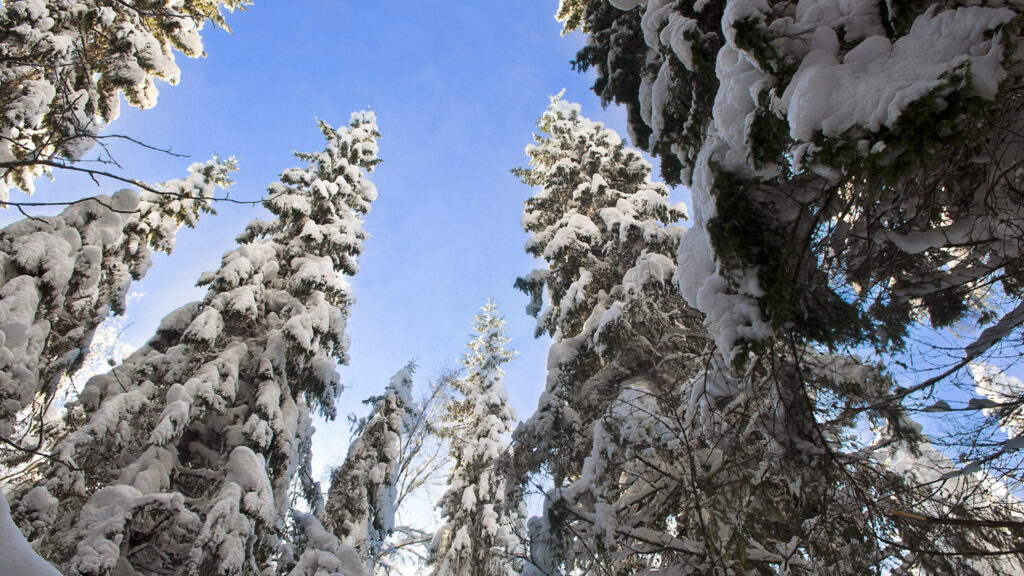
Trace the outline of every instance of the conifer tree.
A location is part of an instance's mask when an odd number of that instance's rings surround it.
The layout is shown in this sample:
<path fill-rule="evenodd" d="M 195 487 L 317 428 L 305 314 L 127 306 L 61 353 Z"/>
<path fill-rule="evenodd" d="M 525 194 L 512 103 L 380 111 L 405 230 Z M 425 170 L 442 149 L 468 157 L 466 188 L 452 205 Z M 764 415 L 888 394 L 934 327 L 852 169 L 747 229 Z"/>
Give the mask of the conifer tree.
<path fill-rule="evenodd" d="M 520 482 L 542 469 L 551 474 L 553 483 L 544 517 L 531 522 L 531 551 L 527 570 L 556 571 L 601 564 L 605 558 L 574 558 L 574 549 L 593 550 L 591 518 L 565 518 L 560 511 L 570 498 L 574 507 L 590 510 L 609 505 L 612 494 L 600 494 L 593 482 L 616 481 L 617 474 L 583 476 L 588 456 L 601 449 L 595 428 L 620 395 L 628 392 L 631 379 L 647 377 L 663 392 L 674 391 L 677 379 L 696 374 L 709 345 L 699 318 L 685 305 L 670 281 L 675 269 L 672 258 L 682 230 L 674 223 L 683 216 L 682 207 L 669 206 L 667 187 L 650 181 L 651 166 L 635 151 L 628 149 L 616 133 L 581 116 L 579 107 L 554 98 L 538 124 L 541 133 L 527 150 L 532 166 L 514 171 L 526 183 L 541 188 L 527 202 L 522 224 L 530 234 L 526 251 L 545 259 L 549 266 L 517 281 L 517 286 L 531 294 L 531 313 L 539 316 L 538 334 L 545 330 L 555 339 L 549 352 L 547 383 L 535 413 L 515 431 L 515 466 Z M 665 518 L 655 511 L 652 522 L 664 524 Z M 637 411 L 630 417 L 647 419 L 653 416 Z M 606 548 L 613 551 L 619 548 L 608 541 Z"/>
<path fill-rule="evenodd" d="M 122 314 L 130 283 L 143 277 L 150 266 L 150 249 L 169 253 L 173 249 L 175 232 L 181 226 L 193 227 L 201 212 L 211 212 L 210 201 L 216 188 L 229 186 L 228 173 L 236 169 L 236 161 L 215 159 L 191 165 L 188 178 L 169 181 L 160 186 L 161 192 L 122 190 L 110 197 L 100 196 L 75 203 L 56 216 L 25 219 L 0 229 L 0 317 L 4 318 L 0 348 L 0 436 L 11 436 L 17 414 L 38 394 L 52 397 L 61 378 L 80 367 L 97 327 L 111 313 Z"/>
<path fill-rule="evenodd" d="M 672 258 L 682 230 L 674 223 L 684 216 L 683 207 L 669 205 L 667 187 L 650 181 L 651 166 L 635 151 L 627 148 L 617 133 L 581 116 L 579 107 L 555 97 L 537 124 L 541 132 L 527 151 L 532 166 L 514 171 L 524 183 L 540 188 L 527 202 L 522 223 L 530 236 L 525 249 L 549 265 L 517 280 L 516 285 L 531 296 L 530 313 L 538 317 L 537 334 L 548 333 L 555 339 L 549 356 L 549 378 L 536 413 L 516 432 L 517 459 L 535 469 L 543 461 L 559 483 L 562 478 L 578 475 L 583 460 L 590 450 L 590 428 L 616 395 L 622 378 L 660 362 L 658 351 L 707 346 L 699 338 L 690 343 L 690 334 L 700 332 L 699 321 L 683 304 L 670 282 L 675 269 Z M 695 325 L 697 331 L 683 330 L 686 325 Z"/>
<path fill-rule="evenodd" d="M 217 270 L 199 278 L 208 291 L 204 300 L 185 305 L 165 317 L 152 340 L 109 373 L 90 379 L 69 415 L 75 430 L 56 446 L 41 483 L 20 488 L 18 516 L 44 556 L 70 575 L 123 573 L 258 574 L 268 571 L 283 548 L 284 521 L 290 507 L 289 488 L 302 459 L 305 412 L 312 409 L 332 418 L 340 384 L 334 363 L 347 361 L 348 338 L 344 330 L 353 295 L 342 274 L 352 275 L 365 238 L 361 223 L 377 193 L 374 185 L 362 175 L 377 166 L 377 128 L 373 112 L 353 113 L 350 126 L 339 130 L 319 124 L 327 143 L 321 152 L 296 154 L 307 166 L 288 170 L 269 189 L 264 205 L 276 218 L 251 222 Z"/>
<path fill-rule="evenodd" d="M 446 417 L 447 425 L 445 435 L 450 438 L 453 462 L 447 489 L 439 504 L 445 523 L 435 537 L 436 546 L 433 552 L 434 576 L 511 576 L 518 573 L 522 555 L 523 519 L 525 515 L 525 506 L 507 471 L 509 440 L 514 419 L 503 383 L 504 373 L 501 366 L 514 358 L 515 352 L 505 347 L 509 340 L 505 332 L 505 321 L 493 302 L 489 301 L 474 318 L 475 337 L 467 344 L 467 351 L 461 360 L 466 374 L 453 383 L 461 398 L 450 402 Z"/>
<path fill-rule="evenodd" d="M 387 541 L 394 529 L 396 501 L 396 486 L 400 455 L 400 442 L 416 412 L 411 398 L 412 376 L 416 365 L 412 362 L 393 376 L 384 394 L 367 400 L 374 406 L 372 412 L 360 422 L 343 465 L 332 472 L 325 514 L 325 524 L 341 542 L 355 548 L 363 559 L 368 574 L 374 574 L 379 560 L 386 551 Z"/>
<path fill-rule="evenodd" d="M 174 61 L 174 50 L 193 58 L 204 55 L 200 31 L 206 22 L 228 29 L 221 11 L 244 8 L 250 0 L 186 0 L 171 2 L 160 0 L 133 0 L 129 2 L 49 0 L 7 0 L 0 9 L 0 201 L 6 201 L 12 185 L 32 193 L 34 178 L 53 166 L 80 159 L 95 145 L 99 130 L 118 116 L 121 93 L 131 105 L 146 109 L 155 105 L 157 95 L 156 78 L 176 84 L 181 73 Z"/>

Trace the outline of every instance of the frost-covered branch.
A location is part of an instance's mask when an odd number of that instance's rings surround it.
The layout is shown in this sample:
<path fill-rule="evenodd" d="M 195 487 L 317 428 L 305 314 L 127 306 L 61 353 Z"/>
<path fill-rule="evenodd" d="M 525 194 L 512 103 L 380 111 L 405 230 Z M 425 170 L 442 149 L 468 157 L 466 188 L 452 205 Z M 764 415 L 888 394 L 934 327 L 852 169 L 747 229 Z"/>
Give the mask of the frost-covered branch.
<path fill-rule="evenodd" d="M 80 160 L 97 142 L 99 132 L 119 115 L 119 101 L 122 96 L 132 105 L 142 108 L 154 107 L 157 95 L 156 78 L 175 84 L 181 74 L 174 60 L 175 51 L 194 58 L 203 54 L 200 31 L 207 22 L 228 29 L 221 10 L 245 9 L 250 0 L 187 0 L 171 3 L 155 0 L 124 2 L 78 2 L 72 7 L 62 0 L 9 0 L 0 7 L 0 145 L 0 201 L 7 202 L 9 188 L 17 187 L 31 194 L 34 179 L 51 168 L 73 169 L 69 163 Z"/>

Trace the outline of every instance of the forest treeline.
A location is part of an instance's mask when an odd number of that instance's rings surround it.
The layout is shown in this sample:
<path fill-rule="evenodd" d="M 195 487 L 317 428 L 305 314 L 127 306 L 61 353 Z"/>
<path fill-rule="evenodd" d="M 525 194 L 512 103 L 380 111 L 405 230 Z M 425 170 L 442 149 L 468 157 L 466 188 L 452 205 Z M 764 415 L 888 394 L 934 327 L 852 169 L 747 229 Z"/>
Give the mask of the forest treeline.
<path fill-rule="evenodd" d="M 419 573 L 439 576 L 940 574 L 1024 574 L 1024 505 L 1021 501 L 1024 386 L 1018 377 L 1024 322 L 1024 99 L 1023 7 L 1018 1 L 734 0 L 563 0 L 554 9 L 565 30 L 587 36 L 572 66 L 592 75 L 599 103 L 625 107 L 629 142 L 557 95 L 541 113 L 525 164 L 511 171 L 531 193 L 520 216 L 537 269 L 508 280 L 528 296 L 538 335 L 550 337 L 546 379 L 536 410 L 518 423 L 508 403 L 502 366 L 515 361 L 501 311 L 489 300 L 472 320 L 473 332 L 458 363 L 415 387 L 416 363 L 401 367 L 354 425 L 346 457 L 322 487 L 312 471 L 313 418 L 336 418 L 350 339 L 347 329 L 353 289 L 373 204 L 380 132 L 373 111 L 356 111 L 344 127 L 320 122 L 322 150 L 302 153 L 268 186 L 261 202 L 272 218 L 251 220 L 216 269 L 196 279 L 206 295 L 167 314 L 146 344 L 75 389 L 70 377 L 95 355 L 102 322 L 124 313 L 130 286 L 149 271 L 153 251 L 170 252 L 180 227 L 201 227 L 239 166 L 233 157 L 197 162 L 178 180 L 146 184 L 82 161 L 103 146 L 122 100 L 141 109 L 156 105 L 157 81 L 177 82 L 176 55 L 201 56 L 204 26 L 228 27 L 225 13 L 244 10 L 249 0 L 5 0 L 0 18 L 0 203 L 27 216 L 0 232 L 0 574 L 128 575 L 363 576 Z M 34 181 L 82 171 L 111 187 L 110 193 L 69 202 L 57 216 L 29 214 Z M 670 185 L 689 189 L 692 208 L 669 202 Z M 434 503 L 433 515 L 409 512 L 425 497 Z M 659 160 L 659 181 L 641 149 Z"/>

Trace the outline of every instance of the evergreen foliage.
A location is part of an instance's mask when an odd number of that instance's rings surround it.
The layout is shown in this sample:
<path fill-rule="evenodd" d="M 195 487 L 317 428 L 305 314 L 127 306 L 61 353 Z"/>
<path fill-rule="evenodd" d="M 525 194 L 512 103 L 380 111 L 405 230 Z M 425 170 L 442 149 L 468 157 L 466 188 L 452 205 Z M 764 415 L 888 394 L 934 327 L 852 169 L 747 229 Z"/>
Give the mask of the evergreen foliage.
<path fill-rule="evenodd" d="M 91 378 L 59 418 L 47 411 L 62 381 L 81 365 L 102 320 L 123 312 L 129 284 L 147 274 L 152 250 L 171 252 L 176 231 L 210 211 L 215 188 L 229 186 L 234 159 L 194 164 L 185 179 L 73 202 L 60 215 L 26 219 L 0 230 L 0 571 L 78 575 L 391 576 L 407 558 L 425 554 L 432 527 L 398 525 L 402 502 L 446 472 L 447 486 L 436 507 L 444 518 L 419 569 L 434 576 L 947 574 L 1006 576 L 1024 573 L 1024 504 L 1017 498 L 1024 433 L 1024 383 L 1005 371 L 1020 355 L 1024 308 L 1024 123 L 1021 112 L 1023 6 L 1015 1 L 737 0 L 561 0 L 556 18 L 588 36 L 572 67 L 598 74 L 593 88 L 602 104 L 622 104 L 633 143 L 659 158 L 663 180 L 693 192 L 692 228 L 641 154 L 559 95 L 552 98 L 516 177 L 535 190 L 523 209 L 526 251 L 544 264 L 514 283 L 527 297 L 538 335 L 551 337 L 546 378 L 536 412 L 514 430 L 502 368 L 514 358 L 503 317 L 491 300 L 480 310 L 459 371 L 445 372 L 422 402 L 412 401 L 413 362 L 398 372 L 356 426 L 345 462 L 331 473 L 326 499 L 313 472 L 314 413 L 333 420 L 349 345 L 346 329 L 365 234 L 362 224 L 378 192 L 366 176 L 379 163 L 375 114 L 357 111 L 344 129 L 319 123 L 327 145 L 271 184 L 263 204 L 274 219 L 251 221 L 216 270 L 200 276 L 207 295 L 168 314 L 148 343 L 110 371 Z M 118 114 L 120 97 L 142 109 L 156 104 L 156 80 L 178 81 L 175 53 L 201 57 L 204 25 L 228 29 L 222 12 L 246 8 L 250 0 L 9 0 L 0 4 L 0 205 L 14 186 L 30 194 L 36 177 L 83 160 Z M 943 367 L 922 377 L 912 363 L 937 356 L 937 333 L 956 342 Z M 952 433 L 934 442 L 914 413 L 936 413 Z M 543 499 L 541 515 L 526 521 L 526 492 Z"/>

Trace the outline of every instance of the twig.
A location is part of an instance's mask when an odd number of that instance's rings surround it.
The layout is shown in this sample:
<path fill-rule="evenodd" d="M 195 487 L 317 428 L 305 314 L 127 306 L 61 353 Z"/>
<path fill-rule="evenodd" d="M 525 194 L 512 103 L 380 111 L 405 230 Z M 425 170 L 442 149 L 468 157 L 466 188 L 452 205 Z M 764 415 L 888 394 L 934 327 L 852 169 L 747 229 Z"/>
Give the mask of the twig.
<path fill-rule="evenodd" d="M 908 511 L 892 509 L 886 512 L 890 516 L 897 517 L 917 522 L 932 524 L 981 528 L 1024 528 L 1024 521 L 977 519 L 943 518 L 930 516 Z"/>
<path fill-rule="evenodd" d="M 0 443 L 6 444 L 16 450 L 31 453 L 43 457 L 52 461 L 63 465 L 73 471 L 80 471 L 80 469 L 66 462 L 60 460 L 51 455 L 41 451 L 37 448 L 29 448 L 21 446 L 3 436 L 0 436 Z"/>

